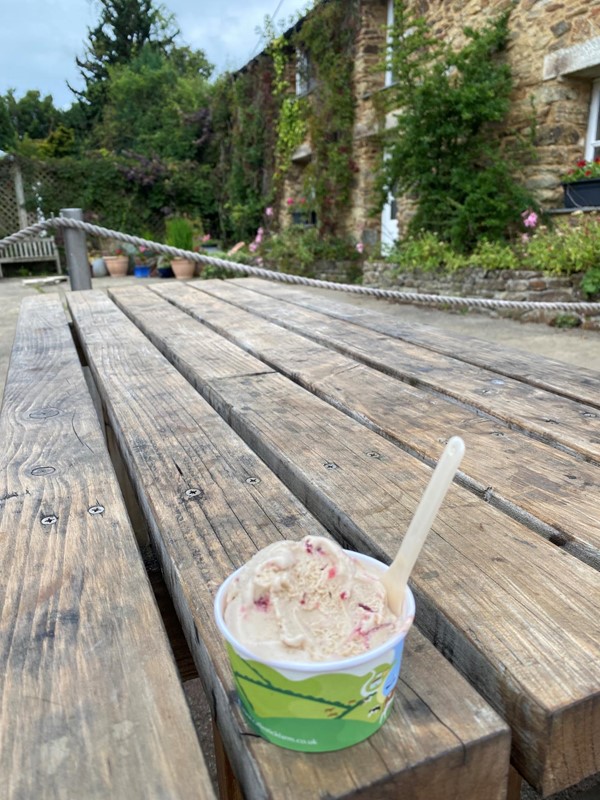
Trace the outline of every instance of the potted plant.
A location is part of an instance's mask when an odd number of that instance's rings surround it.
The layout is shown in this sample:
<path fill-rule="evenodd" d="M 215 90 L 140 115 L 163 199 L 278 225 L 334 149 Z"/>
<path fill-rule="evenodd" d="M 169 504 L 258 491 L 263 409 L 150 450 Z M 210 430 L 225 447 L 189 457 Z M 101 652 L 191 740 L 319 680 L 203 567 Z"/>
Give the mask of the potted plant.
<path fill-rule="evenodd" d="M 179 249 L 191 251 L 193 247 L 193 228 L 191 224 L 187 219 L 180 217 L 174 217 L 166 220 L 166 244 Z M 176 278 L 181 279 L 189 279 L 194 276 L 195 268 L 195 262 L 189 259 L 180 257 L 170 257 L 171 266 Z"/>
<path fill-rule="evenodd" d="M 104 261 L 110 277 L 123 277 L 127 275 L 129 264 L 129 257 L 124 248 L 116 243 L 111 241 L 105 250 Z"/>
<path fill-rule="evenodd" d="M 593 161 L 579 160 L 575 167 L 561 178 L 564 191 L 564 208 L 600 207 L 600 157 Z"/>
<path fill-rule="evenodd" d="M 155 259 L 152 252 L 147 247 L 139 246 L 134 253 L 134 275 L 141 278 L 150 277 L 151 272 L 154 265 Z"/>
<path fill-rule="evenodd" d="M 104 258 L 99 250 L 92 249 L 88 255 L 91 269 L 92 277 L 104 277 L 108 274 Z"/>

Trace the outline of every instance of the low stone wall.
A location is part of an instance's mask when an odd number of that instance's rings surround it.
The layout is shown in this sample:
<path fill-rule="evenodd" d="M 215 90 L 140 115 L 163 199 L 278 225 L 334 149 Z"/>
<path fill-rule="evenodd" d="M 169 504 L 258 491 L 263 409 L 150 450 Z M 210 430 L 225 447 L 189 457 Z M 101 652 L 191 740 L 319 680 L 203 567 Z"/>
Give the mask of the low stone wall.
<path fill-rule="evenodd" d="M 587 300 L 580 288 L 582 273 L 569 276 L 547 276 L 535 271 L 521 270 L 489 270 L 469 268 L 450 274 L 437 274 L 429 272 L 401 272 L 393 277 L 391 264 L 384 262 L 366 262 L 363 271 L 363 285 L 417 293 L 464 297 L 489 298 L 507 300 L 542 302 L 575 302 Z M 529 322 L 542 322 L 553 325 L 568 327 L 582 326 L 587 329 L 600 330 L 600 314 L 588 316 L 565 311 L 486 310 L 472 309 L 493 316 L 502 316 Z"/>

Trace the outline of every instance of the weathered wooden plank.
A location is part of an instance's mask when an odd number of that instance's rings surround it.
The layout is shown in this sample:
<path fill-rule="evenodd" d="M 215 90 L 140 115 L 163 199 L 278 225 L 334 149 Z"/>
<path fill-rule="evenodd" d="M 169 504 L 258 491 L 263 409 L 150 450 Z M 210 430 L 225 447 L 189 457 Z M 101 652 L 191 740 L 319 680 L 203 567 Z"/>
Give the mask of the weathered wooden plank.
<path fill-rule="evenodd" d="M 600 501 L 600 469 L 582 459 L 535 440 L 499 421 L 491 419 L 426 391 L 408 385 L 289 331 L 283 337 L 280 327 L 252 314 L 252 298 L 241 290 L 235 306 L 204 292 L 179 284 L 157 286 L 154 291 L 238 346 L 354 418 L 432 463 L 437 457 L 441 442 L 447 439 L 450 432 L 462 435 L 466 444 L 466 454 L 461 465 L 463 483 L 569 552 L 596 568 L 600 568 L 600 519 L 597 512 Z M 169 305 L 154 303 L 151 312 L 168 329 L 175 323 Z M 218 336 L 209 340 L 225 363 L 230 359 Z M 140 297 L 140 309 L 147 313 L 148 298 Z M 139 296 L 131 293 L 133 310 Z M 230 348 L 231 360 L 236 359 L 236 348 Z"/>
<path fill-rule="evenodd" d="M 254 292 L 251 300 L 254 313 L 268 316 L 271 321 L 348 355 L 353 358 L 414 385 L 436 391 L 535 435 L 542 440 L 567 448 L 599 463 L 600 459 L 600 413 L 597 408 L 552 393 L 508 377 L 500 377 L 495 373 L 419 346 L 385 336 L 377 332 L 290 304 L 282 303 Z M 240 297 L 229 281 L 214 281 L 209 285 L 196 284 L 201 289 L 236 304 Z"/>
<path fill-rule="evenodd" d="M 174 663 L 126 512 L 62 307 L 56 297 L 44 296 L 24 300 L 19 318 L 0 420 L 0 439 L 3 443 L 0 473 L 0 767 L 3 799 L 64 798 L 214 798 L 214 794 Z"/>
<path fill-rule="evenodd" d="M 412 576 L 420 627 L 502 714 L 513 730 L 513 765 L 539 790 L 547 795 L 600 770 L 600 663 L 597 658 L 600 625 L 597 613 L 598 574 L 592 570 L 464 489 L 453 486 Z M 401 534 L 407 527 L 431 472 L 430 468 L 278 374 L 261 374 L 258 360 L 253 374 L 212 378 L 203 365 L 213 340 L 198 330 L 195 320 L 178 321 L 179 339 L 172 345 L 164 318 L 157 322 L 155 301 L 148 301 L 149 313 L 145 313 L 142 293 L 133 298 L 124 290 L 114 294 L 143 331 L 175 362 L 185 375 L 316 516 L 341 539 L 388 560 L 395 554 Z"/>
<path fill-rule="evenodd" d="M 502 797 L 506 789 L 507 731 L 501 721 L 417 631 L 411 631 L 395 709 L 382 731 L 349 751 L 309 756 L 280 749 L 250 734 L 238 710 L 225 650 L 213 620 L 213 597 L 221 581 L 259 548 L 279 538 L 299 538 L 308 533 L 325 533 L 324 529 L 189 384 L 104 295 L 88 292 L 69 295 L 68 301 L 74 321 L 150 523 L 151 534 L 198 669 L 214 706 L 214 714 L 234 769 L 248 798 L 288 797 L 292 785 L 294 798 L 391 797 L 402 791 L 414 798 Z M 264 366 L 241 352 L 238 375 L 223 376 L 224 368 L 213 358 L 204 359 L 206 369 L 221 380 L 252 374 L 252 363 L 264 375 Z M 185 328 L 181 320 L 164 334 L 177 340 Z M 197 331 L 196 340 L 201 343 L 204 334 Z"/>
<path fill-rule="evenodd" d="M 338 319 L 354 323 L 386 335 L 445 354 L 466 362 L 530 384 L 596 407 L 600 407 L 600 376 L 597 371 L 568 365 L 564 362 L 545 357 L 532 357 L 523 351 L 472 337 L 445 332 L 428 325 L 403 322 L 401 318 L 369 309 L 362 308 L 300 289 L 254 278 L 230 280 L 243 287 L 279 300 L 296 304 Z"/>

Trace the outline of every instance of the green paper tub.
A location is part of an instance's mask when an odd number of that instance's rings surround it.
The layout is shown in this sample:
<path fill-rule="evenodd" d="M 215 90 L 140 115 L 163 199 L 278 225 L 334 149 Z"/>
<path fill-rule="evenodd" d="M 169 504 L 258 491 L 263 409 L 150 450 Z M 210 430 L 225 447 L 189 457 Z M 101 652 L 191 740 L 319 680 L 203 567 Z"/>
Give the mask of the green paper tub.
<path fill-rule="evenodd" d="M 215 618 L 220 631 L 225 639 L 235 683 L 244 713 L 251 727 L 265 739 L 284 748 L 306 752 L 325 752 L 349 747 L 369 737 L 384 724 L 390 713 L 401 665 L 404 640 L 413 622 L 415 611 L 414 597 L 407 586 L 403 610 L 403 623 L 399 632 L 385 644 L 361 655 L 337 661 L 310 663 L 262 659 L 249 651 L 233 637 L 224 624 L 223 603 L 229 585 L 239 570 L 221 585 L 215 599 Z M 368 563 L 384 572 L 388 566 L 368 556 L 345 550 L 352 557 Z"/>

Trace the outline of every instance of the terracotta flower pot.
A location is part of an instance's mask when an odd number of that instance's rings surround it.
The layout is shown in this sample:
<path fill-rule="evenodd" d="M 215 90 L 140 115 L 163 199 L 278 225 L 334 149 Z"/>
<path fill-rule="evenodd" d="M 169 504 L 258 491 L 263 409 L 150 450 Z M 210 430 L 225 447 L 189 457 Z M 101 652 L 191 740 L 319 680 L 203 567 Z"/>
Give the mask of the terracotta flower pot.
<path fill-rule="evenodd" d="M 171 258 L 171 266 L 174 274 L 177 279 L 186 280 L 194 277 L 195 267 L 195 262 L 184 258 Z"/>
<path fill-rule="evenodd" d="M 123 277 L 127 275 L 129 262 L 128 256 L 105 256 L 104 259 L 105 264 L 111 277 Z"/>

